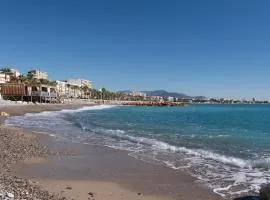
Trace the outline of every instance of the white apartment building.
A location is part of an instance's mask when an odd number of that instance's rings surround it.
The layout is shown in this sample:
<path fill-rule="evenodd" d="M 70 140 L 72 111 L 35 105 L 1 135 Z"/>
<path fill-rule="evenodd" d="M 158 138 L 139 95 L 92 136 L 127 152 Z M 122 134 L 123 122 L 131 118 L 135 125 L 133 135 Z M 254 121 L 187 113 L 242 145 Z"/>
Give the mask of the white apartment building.
<path fill-rule="evenodd" d="M 20 72 L 16 69 L 12 68 L 7 68 L 11 70 L 7 72 L 0 71 L 1 74 L 5 74 L 9 76 L 10 77 L 19 77 L 20 76 Z"/>
<path fill-rule="evenodd" d="M 67 81 L 61 81 L 57 80 L 57 91 L 60 96 L 72 97 L 75 98 L 81 97 L 85 94 L 84 93 L 81 88 L 81 87 L 86 86 L 89 88 L 92 88 L 92 84 L 91 81 L 82 79 L 71 79 Z"/>
<path fill-rule="evenodd" d="M 10 74 L 11 76 L 18 77 L 21 75 L 19 71 L 17 69 L 13 69 L 13 68 L 9 70 L 11 71 Z"/>
<path fill-rule="evenodd" d="M 146 93 L 141 92 L 137 91 L 134 91 L 130 94 L 133 96 L 137 96 L 146 97 L 147 96 Z"/>
<path fill-rule="evenodd" d="M 48 79 L 48 73 L 43 71 L 41 71 L 38 69 L 34 70 L 31 70 L 27 73 L 30 74 L 34 75 L 33 76 L 33 78 L 40 79 Z"/>
<path fill-rule="evenodd" d="M 174 97 L 170 97 L 169 95 L 168 100 L 169 101 L 174 101 Z"/>
<path fill-rule="evenodd" d="M 68 96 L 68 91 L 69 93 L 67 85 L 67 81 L 61 81 L 57 80 L 56 83 L 57 83 L 56 87 L 57 91 L 58 94 L 62 96 L 64 95 Z"/>
<path fill-rule="evenodd" d="M 92 88 L 92 81 L 83 79 L 70 79 L 66 82 L 72 86 L 73 84 L 73 86 L 77 86 L 81 87 L 86 86 L 89 88 Z"/>
<path fill-rule="evenodd" d="M 10 81 L 10 75 L 4 73 L 0 73 L 0 84 L 6 83 Z"/>

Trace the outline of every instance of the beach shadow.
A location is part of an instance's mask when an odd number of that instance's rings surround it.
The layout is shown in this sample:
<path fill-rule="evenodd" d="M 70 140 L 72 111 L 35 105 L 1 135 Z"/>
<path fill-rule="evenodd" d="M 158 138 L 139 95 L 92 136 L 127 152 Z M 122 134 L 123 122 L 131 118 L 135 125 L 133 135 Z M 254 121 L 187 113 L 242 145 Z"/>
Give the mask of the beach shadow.
<path fill-rule="evenodd" d="M 258 196 L 245 196 L 247 197 L 243 197 L 232 199 L 235 200 L 263 200 Z"/>

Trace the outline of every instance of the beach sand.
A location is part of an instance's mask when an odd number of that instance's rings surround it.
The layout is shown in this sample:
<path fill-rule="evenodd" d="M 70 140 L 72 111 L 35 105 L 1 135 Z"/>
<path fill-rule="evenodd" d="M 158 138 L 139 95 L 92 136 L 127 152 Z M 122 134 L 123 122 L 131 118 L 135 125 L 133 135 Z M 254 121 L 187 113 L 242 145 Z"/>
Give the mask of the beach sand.
<path fill-rule="evenodd" d="M 173 200 L 202 199 L 211 200 L 221 199 L 216 195 L 207 187 L 199 183 L 189 175 L 181 171 L 170 169 L 164 166 L 156 165 L 143 162 L 130 157 L 127 152 L 104 147 L 90 145 L 59 141 L 54 138 L 47 135 L 37 134 L 30 131 L 11 127 L 3 127 L 11 138 L 23 132 L 20 137 L 15 144 L 14 142 L 13 152 L 15 147 L 25 142 L 31 149 L 31 143 L 35 141 L 34 149 L 44 149 L 38 153 L 33 153 L 23 154 L 13 162 L 13 167 L 8 170 L 9 177 L 22 177 L 32 184 L 36 185 L 36 195 L 41 194 L 40 199 L 64 199 L 63 197 L 70 199 L 114 200 L 118 199 L 135 200 Z M 20 115 L 31 112 L 39 112 L 51 110 L 74 109 L 82 107 L 84 105 L 72 105 L 38 105 L 8 106 L 2 107 L 1 110 L 12 115 Z M 10 144 L 6 147 L 8 152 Z M 2 117 L 2 122 L 6 118 Z M 0 185 L 5 183 L 0 181 Z M 15 198 L 18 192 L 15 192 Z M 25 162 L 17 162 L 23 160 Z"/>

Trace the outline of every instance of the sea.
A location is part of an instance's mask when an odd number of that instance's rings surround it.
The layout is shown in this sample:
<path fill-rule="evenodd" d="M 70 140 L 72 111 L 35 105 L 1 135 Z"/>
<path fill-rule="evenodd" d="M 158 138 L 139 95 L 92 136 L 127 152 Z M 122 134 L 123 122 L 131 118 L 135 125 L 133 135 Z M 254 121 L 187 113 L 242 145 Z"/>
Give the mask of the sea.
<path fill-rule="evenodd" d="M 182 107 L 142 107 L 101 105 L 86 107 L 76 110 L 66 110 L 33 114 L 26 114 L 22 116 L 15 116 L 7 119 L 6 125 L 13 125 L 31 129 L 37 132 L 49 134 L 59 140 L 65 140 L 92 145 L 99 145 L 127 151 L 130 156 L 143 161 L 159 165 L 163 165 L 174 170 L 181 170 L 196 178 L 197 182 L 206 185 L 219 195 L 228 198 L 241 195 L 255 193 L 259 191 L 261 184 L 270 182 L 270 105 L 233 105 L 220 105 L 190 105 Z"/>

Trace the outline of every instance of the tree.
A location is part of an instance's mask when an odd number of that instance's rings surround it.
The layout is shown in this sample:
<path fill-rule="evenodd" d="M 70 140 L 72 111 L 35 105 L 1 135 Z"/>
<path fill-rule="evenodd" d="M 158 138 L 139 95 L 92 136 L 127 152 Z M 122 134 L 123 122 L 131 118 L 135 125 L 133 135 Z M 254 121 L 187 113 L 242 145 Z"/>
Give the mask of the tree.
<path fill-rule="evenodd" d="M 28 72 L 27 77 L 27 78 L 29 81 L 33 80 L 34 76 L 33 74 Z"/>
<path fill-rule="evenodd" d="M 40 79 L 40 83 L 43 84 L 51 84 L 49 83 L 51 82 L 46 79 Z"/>
<path fill-rule="evenodd" d="M 49 83 L 47 83 L 51 86 L 57 87 L 55 86 L 57 86 L 57 82 L 55 81 L 49 81 Z"/>
<path fill-rule="evenodd" d="M 66 96 L 70 97 L 70 89 L 71 85 L 69 84 L 66 85 L 68 89 L 68 95 Z"/>
<path fill-rule="evenodd" d="M 104 99 L 104 96 L 106 92 L 106 90 L 103 86 L 103 88 L 101 88 L 101 99 Z"/>
<path fill-rule="evenodd" d="M 80 90 L 80 87 L 76 85 L 71 85 L 71 87 L 70 87 L 73 91 L 74 97 L 75 97 L 79 96 L 76 94 L 78 94 L 78 90 Z"/>
<path fill-rule="evenodd" d="M 89 95 L 90 88 L 88 86 L 84 85 L 83 87 L 82 85 L 80 89 L 84 92 L 82 93 L 86 96 Z"/>
<path fill-rule="evenodd" d="M 1 72 L 4 73 L 10 73 L 11 71 L 10 67 L 4 67 L 0 69 Z"/>
<path fill-rule="evenodd" d="M 102 93 L 105 93 L 106 91 L 107 90 L 103 87 L 101 90 Z"/>
<path fill-rule="evenodd" d="M 91 97 L 95 99 L 100 99 L 101 97 L 101 92 L 95 89 L 91 89 Z"/>
<path fill-rule="evenodd" d="M 19 80 L 17 81 L 20 81 L 22 83 L 29 83 L 29 81 L 26 76 L 25 77 L 22 73 L 21 75 L 19 75 L 17 79 Z"/>
<path fill-rule="evenodd" d="M 31 82 L 29 83 L 36 84 L 40 84 L 41 82 L 39 79 L 33 78 L 29 80 Z"/>

